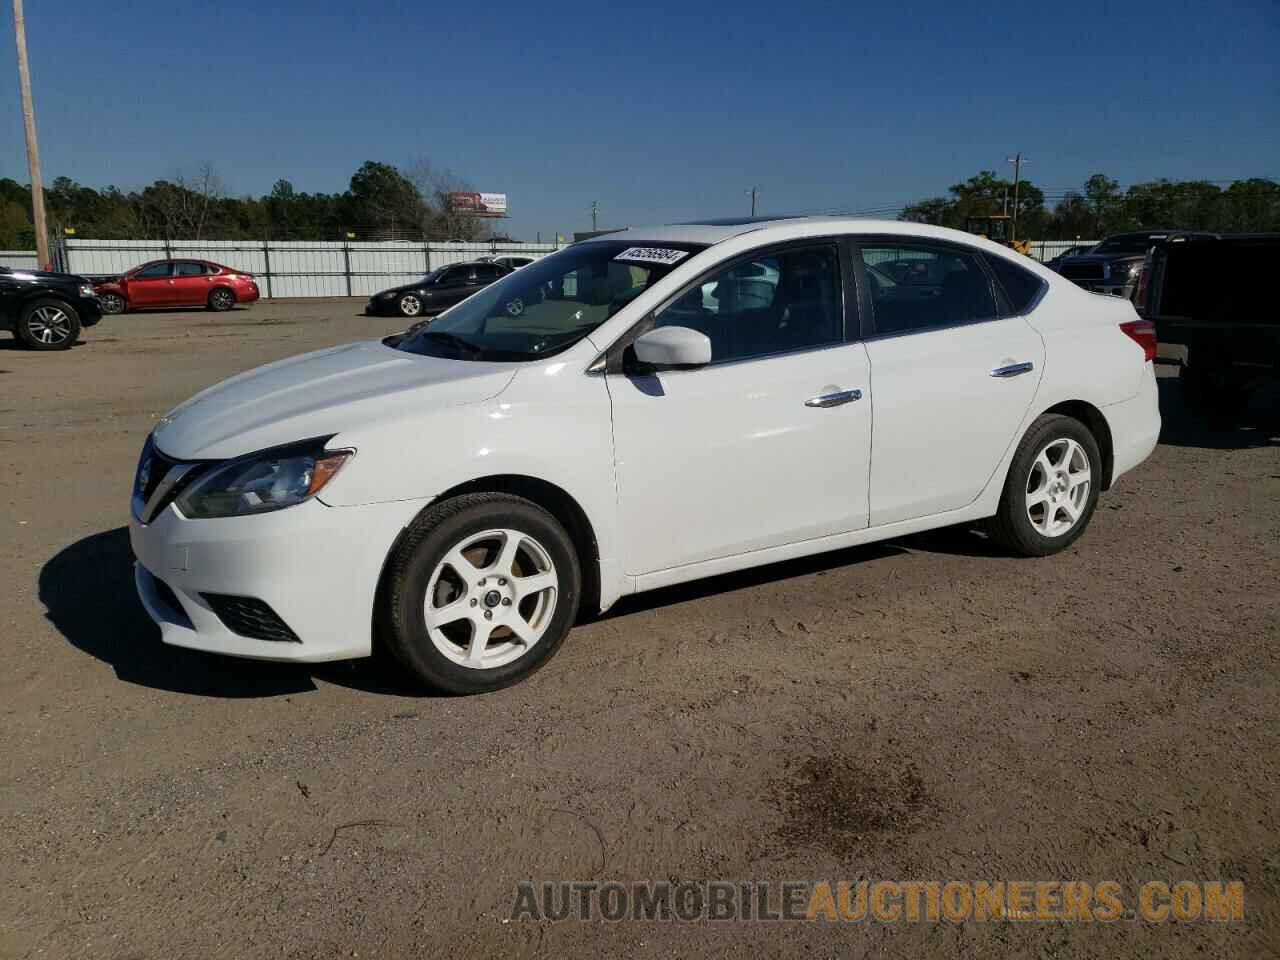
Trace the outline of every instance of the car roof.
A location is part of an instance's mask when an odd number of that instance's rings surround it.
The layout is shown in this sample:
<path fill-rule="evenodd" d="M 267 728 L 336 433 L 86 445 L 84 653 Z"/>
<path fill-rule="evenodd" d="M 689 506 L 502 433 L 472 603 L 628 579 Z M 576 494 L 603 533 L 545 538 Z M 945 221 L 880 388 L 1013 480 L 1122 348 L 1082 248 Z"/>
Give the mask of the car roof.
<path fill-rule="evenodd" d="M 654 243 L 669 242 L 711 245 L 749 233 L 760 233 L 760 242 L 769 242 L 774 235 L 780 240 L 832 234 L 897 235 L 938 239 L 1003 249 L 979 236 L 954 229 L 907 221 L 870 219 L 846 216 L 785 216 L 777 217 L 695 222 L 646 227 L 631 227 L 585 240 L 580 243 L 611 241 Z"/>

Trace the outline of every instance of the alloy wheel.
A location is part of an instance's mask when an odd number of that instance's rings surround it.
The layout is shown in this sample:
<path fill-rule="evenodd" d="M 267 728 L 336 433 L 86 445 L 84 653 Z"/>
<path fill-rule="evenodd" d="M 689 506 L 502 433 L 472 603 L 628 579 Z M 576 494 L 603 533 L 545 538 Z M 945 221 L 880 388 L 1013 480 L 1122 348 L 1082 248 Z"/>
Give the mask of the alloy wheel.
<path fill-rule="evenodd" d="M 399 303 L 400 309 L 403 315 L 409 317 L 417 316 L 421 313 L 422 307 L 421 299 L 414 295 L 410 294 L 402 297 Z"/>
<path fill-rule="evenodd" d="M 1026 485 L 1026 511 L 1032 526 L 1040 535 L 1051 538 L 1062 536 L 1074 528 L 1083 514 L 1089 499 L 1091 484 L 1091 466 L 1085 449 L 1075 439 L 1060 437 L 1047 443 L 1033 461 Z"/>
<path fill-rule="evenodd" d="M 215 307 L 221 310 L 230 309 L 234 304 L 234 297 L 228 290 L 217 290 L 212 295 Z"/>
<path fill-rule="evenodd" d="M 100 300 L 103 312 L 107 314 L 118 314 L 124 312 L 124 300 L 120 295 L 113 293 L 108 293 L 100 296 Z"/>
<path fill-rule="evenodd" d="M 559 577 L 548 550 L 532 536 L 514 529 L 493 529 L 474 534 L 453 546 L 436 566 L 428 583 L 424 605 L 425 624 L 434 647 L 452 662 L 471 669 L 491 669 L 504 666 L 527 654 L 544 636 L 554 616 L 559 596 Z"/>
<path fill-rule="evenodd" d="M 28 329 L 33 339 L 45 345 L 55 345 L 65 342 L 71 335 L 71 318 L 61 309 L 54 306 L 42 306 L 35 309 L 27 320 Z"/>

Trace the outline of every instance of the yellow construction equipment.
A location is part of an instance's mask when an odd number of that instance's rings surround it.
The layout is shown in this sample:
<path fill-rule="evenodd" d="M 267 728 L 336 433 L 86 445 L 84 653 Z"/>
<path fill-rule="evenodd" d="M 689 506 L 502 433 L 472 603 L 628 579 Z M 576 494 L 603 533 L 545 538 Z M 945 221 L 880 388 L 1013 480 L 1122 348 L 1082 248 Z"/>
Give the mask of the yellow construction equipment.
<path fill-rule="evenodd" d="M 1012 217 L 1003 215 L 971 217 L 966 220 L 966 232 L 982 236 L 1024 255 L 1031 256 L 1031 243 L 1027 240 L 1012 240 Z"/>

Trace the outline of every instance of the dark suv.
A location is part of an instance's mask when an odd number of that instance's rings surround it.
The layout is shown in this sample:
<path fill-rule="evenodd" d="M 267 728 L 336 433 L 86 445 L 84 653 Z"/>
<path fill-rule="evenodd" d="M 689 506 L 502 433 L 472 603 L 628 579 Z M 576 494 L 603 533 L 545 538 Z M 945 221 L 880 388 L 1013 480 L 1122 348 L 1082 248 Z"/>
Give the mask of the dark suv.
<path fill-rule="evenodd" d="M 102 318 L 102 310 L 91 283 L 83 277 L 53 272 L 16 270 L 0 266 L 0 330 L 9 330 L 28 348 L 36 350 L 61 350 L 70 348 L 77 340 L 82 328 L 95 325 Z"/>
<path fill-rule="evenodd" d="M 1280 320 L 1267 277 L 1280 257 L 1280 234 L 1262 234 L 1177 236 L 1156 243 L 1150 251 L 1135 304 L 1140 314 L 1154 322 L 1159 343 L 1185 347 L 1184 371 L 1188 399 L 1208 410 L 1227 413 L 1245 406 L 1254 387 L 1265 379 L 1280 376 Z"/>
<path fill-rule="evenodd" d="M 1201 237 L 1210 235 L 1161 230 L 1112 235 L 1085 254 L 1063 258 L 1052 265 L 1062 276 L 1091 291 L 1131 299 L 1136 290 L 1146 254 L 1153 244 L 1175 235 L 1187 237 Z"/>

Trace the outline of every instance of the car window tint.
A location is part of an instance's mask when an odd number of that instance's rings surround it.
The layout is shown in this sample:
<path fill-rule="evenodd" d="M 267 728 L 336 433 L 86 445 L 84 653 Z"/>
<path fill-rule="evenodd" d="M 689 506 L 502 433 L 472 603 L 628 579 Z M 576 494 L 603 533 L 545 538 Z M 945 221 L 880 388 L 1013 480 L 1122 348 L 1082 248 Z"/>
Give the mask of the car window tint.
<path fill-rule="evenodd" d="M 711 341 L 713 363 L 787 352 L 841 341 L 843 332 L 843 311 L 838 253 L 835 247 L 825 245 L 782 252 L 734 264 L 685 292 L 656 319 L 656 326 L 684 326 L 705 333 Z"/>
<path fill-rule="evenodd" d="M 141 279 L 164 278 L 171 276 L 172 272 L 172 264 L 169 262 L 161 262 L 149 266 L 139 271 L 134 277 Z"/>
<path fill-rule="evenodd" d="M 975 254 L 954 249 L 905 243 L 891 245 L 869 245 L 861 248 L 873 309 L 875 327 L 877 334 L 890 334 L 995 319 L 997 311 L 990 283 Z"/>
<path fill-rule="evenodd" d="M 206 272 L 203 264 L 188 262 L 180 262 L 176 264 L 176 275 L 180 277 L 200 276 Z"/>
<path fill-rule="evenodd" d="M 448 285 L 465 283 L 471 271 L 469 267 L 455 267 L 444 272 L 439 282 L 443 285 Z"/>
<path fill-rule="evenodd" d="M 487 264 L 476 268 L 477 278 L 482 282 L 491 282 L 501 276 L 506 272 L 500 267 L 495 265 Z"/>
<path fill-rule="evenodd" d="M 1039 277 L 1004 257 L 987 254 L 986 260 L 1002 289 L 1013 313 L 1016 315 L 1026 313 L 1044 285 L 1044 281 Z"/>

